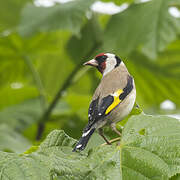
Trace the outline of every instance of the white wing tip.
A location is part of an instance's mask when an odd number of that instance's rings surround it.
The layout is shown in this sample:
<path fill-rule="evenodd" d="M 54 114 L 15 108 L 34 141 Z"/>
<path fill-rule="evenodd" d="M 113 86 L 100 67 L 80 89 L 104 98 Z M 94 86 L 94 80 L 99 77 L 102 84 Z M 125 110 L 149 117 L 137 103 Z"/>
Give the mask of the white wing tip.
<path fill-rule="evenodd" d="M 79 144 L 79 146 L 78 144 L 76 148 L 80 148 L 82 145 L 83 144 Z"/>
<path fill-rule="evenodd" d="M 88 131 L 83 133 L 82 137 L 84 137 L 88 135 L 90 131 L 89 129 Z"/>

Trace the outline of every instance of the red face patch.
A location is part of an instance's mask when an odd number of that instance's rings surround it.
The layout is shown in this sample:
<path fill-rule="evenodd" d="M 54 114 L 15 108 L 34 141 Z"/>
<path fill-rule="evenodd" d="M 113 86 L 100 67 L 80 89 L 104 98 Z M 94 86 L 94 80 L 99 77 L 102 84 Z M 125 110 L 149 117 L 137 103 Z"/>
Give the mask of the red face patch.
<path fill-rule="evenodd" d="M 106 67 L 106 63 L 107 55 L 104 54 L 106 53 L 102 53 L 98 54 L 95 58 L 95 59 L 98 63 L 97 69 L 102 73 L 103 73 Z"/>
<path fill-rule="evenodd" d="M 95 57 L 95 58 L 105 55 L 105 53 L 101 53 L 96 56 Z"/>
<path fill-rule="evenodd" d="M 97 67 L 100 72 L 103 73 L 106 67 L 106 62 L 103 62 Z"/>

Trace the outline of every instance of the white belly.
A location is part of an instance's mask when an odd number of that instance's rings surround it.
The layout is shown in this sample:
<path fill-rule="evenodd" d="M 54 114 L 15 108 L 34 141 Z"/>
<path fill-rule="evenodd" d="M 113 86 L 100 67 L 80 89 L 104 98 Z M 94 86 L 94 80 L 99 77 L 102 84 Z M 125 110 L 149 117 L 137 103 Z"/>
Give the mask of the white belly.
<path fill-rule="evenodd" d="M 131 111 L 134 105 L 136 97 L 136 91 L 134 88 L 131 93 L 120 103 L 118 107 L 111 112 L 109 116 L 108 116 L 104 119 L 99 120 L 95 125 L 95 128 L 100 128 L 104 126 L 105 125 L 111 124 L 112 123 L 116 123 L 124 119 Z"/>
<path fill-rule="evenodd" d="M 136 90 L 133 90 L 129 95 L 127 98 L 126 100 L 125 98 L 124 104 L 121 104 L 124 106 L 118 107 L 123 109 L 119 112 L 121 112 L 119 115 L 119 121 L 126 117 L 131 111 L 134 105 L 136 97 Z"/>

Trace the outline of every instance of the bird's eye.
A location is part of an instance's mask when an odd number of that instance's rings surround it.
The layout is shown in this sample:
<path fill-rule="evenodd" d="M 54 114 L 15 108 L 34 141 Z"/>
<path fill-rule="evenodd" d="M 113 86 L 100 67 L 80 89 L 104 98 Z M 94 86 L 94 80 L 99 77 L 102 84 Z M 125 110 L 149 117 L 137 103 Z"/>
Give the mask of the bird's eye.
<path fill-rule="evenodd" d="M 108 56 L 103 55 L 99 57 L 100 62 L 101 61 L 105 61 L 107 57 Z"/>
<path fill-rule="evenodd" d="M 95 59 L 100 63 L 104 62 L 107 58 L 107 56 L 106 55 L 102 55 L 100 56 L 96 56 L 96 58 Z"/>
<path fill-rule="evenodd" d="M 104 61 L 107 57 L 104 55 L 100 57 L 103 59 Z"/>

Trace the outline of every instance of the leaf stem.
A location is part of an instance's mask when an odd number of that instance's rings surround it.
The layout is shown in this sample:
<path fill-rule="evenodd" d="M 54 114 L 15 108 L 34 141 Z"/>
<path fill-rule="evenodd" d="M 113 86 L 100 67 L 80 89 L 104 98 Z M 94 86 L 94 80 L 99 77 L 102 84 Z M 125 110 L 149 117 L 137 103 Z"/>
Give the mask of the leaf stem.
<path fill-rule="evenodd" d="M 47 103 L 44 89 L 41 79 L 38 72 L 37 71 L 34 66 L 30 58 L 28 57 L 30 56 L 27 56 L 23 55 L 23 58 L 24 60 L 31 72 L 35 83 L 40 95 L 40 101 L 43 112 L 46 109 L 47 105 Z"/>
<path fill-rule="evenodd" d="M 42 127 L 44 123 L 48 121 L 51 114 L 53 110 L 57 104 L 58 102 L 61 98 L 64 91 L 72 84 L 73 80 L 72 76 L 73 78 L 78 72 L 81 67 L 82 64 L 80 62 L 79 65 L 78 63 L 72 72 L 71 72 L 64 83 L 59 89 L 57 93 L 51 103 L 47 109 L 43 114 L 40 120 L 40 124 L 38 130 L 36 138 L 36 140 L 40 140 L 41 139 L 44 128 Z M 102 44 L 97 42 L 87 54 L 85 57 L 85 59 L 89 58 L 97 48 L 101 47 L 99 46 Z"/>
<path fill-rule="evenodd" d="M 40 101 L 43 113 L 45 111 L 47 107 L 47 103 L 44 89 L 41 79 L 38 72 L 37 71 L 34 66 L 30 58 L 28 57 L 30 56 L 23 55 L 23 58 L 30 70 L 33 76 L 34 81 L 36 85 L 40 95 Z M 44 124 L 41 122 L 39 122 L 38 125 L 38 132 L 41 132 L 41 134 L 44 130 Z"/>

